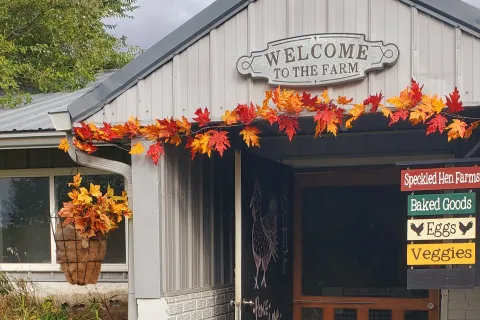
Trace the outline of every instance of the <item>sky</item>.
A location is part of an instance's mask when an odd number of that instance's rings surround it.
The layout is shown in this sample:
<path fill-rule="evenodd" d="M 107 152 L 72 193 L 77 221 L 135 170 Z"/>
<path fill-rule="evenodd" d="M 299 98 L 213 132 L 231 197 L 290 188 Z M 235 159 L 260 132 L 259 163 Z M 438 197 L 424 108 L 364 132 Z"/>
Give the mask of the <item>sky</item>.
<path fill-rule="evenodd" d="M 196 14 L 213 2 L 215 0 L 138 0 L 137 5 L 141 7 L 132 13 L 134 19 L 111 20 L 107 22 L 113 22 L 118 24 L 117 29 L 113 33 L 118 36 L 126 35 L 130 44 L 139 46 L 143 49 L 147 49 Z M 480 7 L 480 0 L 463 0 L 473 5 Z"/>

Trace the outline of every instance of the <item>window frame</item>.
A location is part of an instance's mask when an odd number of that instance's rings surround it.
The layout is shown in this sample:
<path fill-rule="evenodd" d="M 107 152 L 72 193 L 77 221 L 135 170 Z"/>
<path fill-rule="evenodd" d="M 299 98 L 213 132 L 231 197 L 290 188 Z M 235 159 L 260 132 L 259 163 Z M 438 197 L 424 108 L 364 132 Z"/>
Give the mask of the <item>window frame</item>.
<path fill-rule="evenodd" d="M 84 167 L 78 167 L 74 169 L 70 168 L 45 168 L 0 170 L 0 179 L 4 178 L 49 177 L 49 198 L 50 212 L 53 212 L 56 205 L 55 190 L 55 176 L 71 176 L 79 172 L 85 175 L 115 175 L 115 173 Z M 11 272 L 60 272 L 60 265 L 56 261 L 56 247 L 52 231 L 50 233 L 51 263 L 0 263 L 0 271 Z M 128 272 L 128 235 L 128 223 L 125 223 L 125 263 L 116 264 L 102 263 L 102 272 Z M 126 182 L 124 178 L 125 187 Z"/>

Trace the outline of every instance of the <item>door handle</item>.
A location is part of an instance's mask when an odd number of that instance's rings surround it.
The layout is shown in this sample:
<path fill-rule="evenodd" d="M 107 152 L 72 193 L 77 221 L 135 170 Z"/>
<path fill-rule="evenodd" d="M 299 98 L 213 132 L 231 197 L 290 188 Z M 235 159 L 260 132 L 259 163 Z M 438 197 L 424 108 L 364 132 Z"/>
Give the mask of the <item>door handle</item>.
<path fill-rule="evenodd" d="M 248 301 L 244 299 L 243 299 L 242 303 L 244 304 L 242 305 L 254 306 L 254 302 L 250 300 L 251 301 Z"/>
<path fill-rule="evenodd" d="M 434 304 L 431 302 L 430 301 L 427 305 L 428 310 L 432 310 L 434 308 Z"/>

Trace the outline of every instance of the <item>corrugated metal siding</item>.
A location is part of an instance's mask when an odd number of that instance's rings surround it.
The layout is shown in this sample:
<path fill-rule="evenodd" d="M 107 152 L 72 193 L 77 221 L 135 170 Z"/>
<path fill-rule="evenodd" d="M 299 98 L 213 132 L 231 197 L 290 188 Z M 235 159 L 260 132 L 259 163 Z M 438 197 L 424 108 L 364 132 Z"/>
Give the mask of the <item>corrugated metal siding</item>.
<path fill-rule="evenodd" d="M 63 92 L 43 94 L 36 94 L 31 96 L 32 102 L 24 106 L 11 109 L 0 108 L 0 132 L 22 131 L 55 130 L 48 114 L 50 112 L 66 111 L 69 104 L 91 90 L 97 85 L 109 77 L 114 72 L 107 72 L 99 75 L 96 82 L 89 83 L 86 87 L 76 91 L 70 92 Z"/>
<path fill-rule="evenodd" d="M 200 157 L 191 162 L 189 152 L 176 147 L 166 149 L 166 154 L 159 163 L 161 177 L 161 196 L 164 200 L 163 212 L 161 225 L 162 235 L 162 263 L 165 267 L 162 271 L 162 281 L 165 292 L 233 283 L 233 233 L 234 201 L 233 156 L 229 154 L 222 158 L 204 159 Z"/>
<path fill-rule="evenodd" d="M 400 50 L 400 58 L 396 65 L 386 70 L 370 74 L 366 80 L 330 88 L 333 96 L 340 95 L 352 96 L 357 101 L 362 100 L 369 94 L 381 91 L 387 96 L 398 94 L 409 82 L 412 76 L 425 85 L 425 91 L 446 94 L 455 86 L 459 87 L 465 101 L 480 100 L 480 63 L 475 59 L 480 53 L 480 40 L 414 8 L 395 0 L 258 0 L 184 51 L 151 75 L 141 81 L 87 121 L 125 122 L 130 116 L 136 116 L 147 123 L 154 118 L 185 116 L 191 118 L 198 107 L 208 107 L 212 113 L 212 117 L 218 120 L 225 110 L 234 108 L 239 102 L 262 101 L 267 84 L 260 80 L 253 81 L 238 74 L 235 61 L 242 55 L 254 50 L 263 50 L 269 41 L 287 37 L 311 33 L 354 32 L 366 34 L 368 39 L 396 43 Z M 325 88 L 318 88 L 317 93 Z"/>

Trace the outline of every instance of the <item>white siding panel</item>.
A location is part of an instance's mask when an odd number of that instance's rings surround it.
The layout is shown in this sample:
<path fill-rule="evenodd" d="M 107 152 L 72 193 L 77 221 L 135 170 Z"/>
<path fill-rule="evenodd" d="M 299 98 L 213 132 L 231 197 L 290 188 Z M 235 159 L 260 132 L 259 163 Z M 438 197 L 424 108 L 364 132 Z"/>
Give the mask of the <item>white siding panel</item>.
<path fill-rule="evenodd" d="M 473 62 L 474 58 L 473 53 L 473 41 L 479 41 L 472 36 L 466 33 L 462 33 L 461 44 L 461 52 L 462 74 L 462 84 L 460 93 L 464 101 L 473 101 L 473 75 L 474 77 L 473 68 Z M 474 57 L 477 59 L 479 57 Z"/>
<path fill-rule="evenodd" d="M 266 88 L 270 88 L 264 80 L 255 80 L 239 75 L 236 69 L 236 61 L 241 55 L 266 48 L 268 42 L 282 38 L 317 32 L 353 32 L 365 34 L 368 40 L 379 40 L 396 43 L 400 50 L 400 58 L 396 65 L 377 72 L 371 72 L 365 80 L 329 87 L 332 96 L 343 95 L 351 96 L 357 101 L 363 100 L 367 95 L 382 91 L 386 96 L 397 94 L 407 86 L 412 76 L 426 86 L 424 91 L 446 95 L 457 85 L 464 101 L 480 100 L 480 63 L 475 59 L 480 53 L 480 40 L 464 32 L 457 32 L 454 27 L 396 0 L 258 0 L 251 3 L 247 8 L 218 27 L 149 76 L 127 91 L 88 120 L 98 124 L 104 121 L 115 123 L 126 121 L 132 115 L 139 117 L 145 123 L 157 118 L 187 116 L 190 120 L 198 107 L 208 107 L 214 120 L 219 120 L 227 108 L 232 109 L 239 103 L 262 103 Z M 317 95 L 325 88 L 307 89 Z M 300 91 L 306 88 L 295 88 Z"/>

